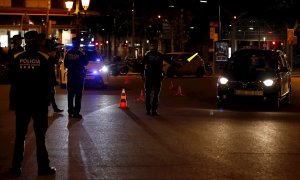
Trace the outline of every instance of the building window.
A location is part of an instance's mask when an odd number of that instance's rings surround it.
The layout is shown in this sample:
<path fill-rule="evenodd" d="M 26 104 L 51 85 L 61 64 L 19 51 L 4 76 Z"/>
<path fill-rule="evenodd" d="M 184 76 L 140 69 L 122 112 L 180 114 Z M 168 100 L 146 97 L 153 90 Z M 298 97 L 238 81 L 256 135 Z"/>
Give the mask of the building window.
<path fill-rule="evenodd" d="M 25 1 L 23 0 L 11 0 L 11 6 L 14 7 L 25 7 Z"/>
<path fill-rule="evenodd" d="M 51 8 L 58 9 L 64 9 L 65 4 L 64 1 L 60 0 L 51 0 Z"/>

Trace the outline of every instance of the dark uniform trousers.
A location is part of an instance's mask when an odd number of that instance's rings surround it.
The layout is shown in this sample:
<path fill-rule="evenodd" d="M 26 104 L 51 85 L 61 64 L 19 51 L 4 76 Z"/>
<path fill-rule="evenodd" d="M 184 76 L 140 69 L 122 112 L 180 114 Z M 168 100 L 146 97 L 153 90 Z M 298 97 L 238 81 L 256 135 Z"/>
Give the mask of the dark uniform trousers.
<path fill-rule="evenodd" d="M 38 108 L 44 108 L 39 110 L 35 109 L 31 109 L 24 107 L 17 107 L 16 112 L 16 135 L 14 152 L 13 161 L 13 167 L 18 168 L 20 168 L 23 159 L 24 151 L 24 144 L 27 132 L 27 128 L 32 117 L 33 121 L 33 125 L 34 131 L 36 138 L 36 151 L 38 167 L 40 169 L 47 168 L 49 167 L 49 163 L 48 154 L 45 143 L 45 136 L 48 126 L 48 115 L 47 117 L 48 110 L 47 106 L 36 107 Z"/>
<path fill-rule="evenodd" d="M 68 113 L 71 114 L 79 114 L 80 110 L 81 110 L 81 106 L 82 94 L 84 83 L 84 78 L 80 77 L 72 78 L 73 77 L 69 78 L 67 83 L 68 97 Z M 73 108 L 73 103 L 75 97 L 75 105 Z"/>
<path fill-rule="evenodd" d="M 161 87 L 162 81 L 161 82 L 161 77 L 155 77 L 147 76 L 146 74 L 145 81 L 145 99 L 146 107 L 147 111 L 153 110 L 151 111 L 156 112 L 158 107 L 159 97 L 159 95 Z M 151 103 L 151 94 L 153 90 L 153 94 L 152 101 Z"/>

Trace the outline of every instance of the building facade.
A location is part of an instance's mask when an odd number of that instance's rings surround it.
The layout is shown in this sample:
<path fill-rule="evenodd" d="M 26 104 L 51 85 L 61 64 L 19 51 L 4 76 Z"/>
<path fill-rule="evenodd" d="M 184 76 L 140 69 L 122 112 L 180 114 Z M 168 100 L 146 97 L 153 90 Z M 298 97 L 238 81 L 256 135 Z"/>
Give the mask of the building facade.
<path fill-rule="evenodd" d="M 77 33 L 86 28 L 85 24 L 83 22 L 83 18 L 88 18 L 91 16 L 99 16 L 99 13 L 90 11 L 82 12 L 84 11 L 79 11 L 75 15 L 75 10 L 68 11 L 65 7 L 64 1 L 60 0 L 0 0 L 0 39 L 1 47 L 6 48 L 10 46 L 10 40 L 14 35 L 19 34 L 23 36 L 25 32 L 31 30 L 35 30 L 41 33 L 45 33 L 49 38 L 53 37 L 57 37 L 61 43 L 70 43 L 73 36 L 76 36 Z M 80 5 L 78 9 L 83 9 Z"/>

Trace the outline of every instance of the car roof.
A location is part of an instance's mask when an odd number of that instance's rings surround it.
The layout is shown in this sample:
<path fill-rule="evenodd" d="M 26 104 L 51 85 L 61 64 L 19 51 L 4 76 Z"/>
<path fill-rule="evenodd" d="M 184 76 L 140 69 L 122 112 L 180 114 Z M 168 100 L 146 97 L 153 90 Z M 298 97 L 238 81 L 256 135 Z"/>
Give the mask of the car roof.
<path fill-rule="evenodd" d="M 177 55 L 184 54 L 191 54 L 191 55 L 196 53 L 190 52 L 170 52 L 165 54 L 173 54 Z"/>

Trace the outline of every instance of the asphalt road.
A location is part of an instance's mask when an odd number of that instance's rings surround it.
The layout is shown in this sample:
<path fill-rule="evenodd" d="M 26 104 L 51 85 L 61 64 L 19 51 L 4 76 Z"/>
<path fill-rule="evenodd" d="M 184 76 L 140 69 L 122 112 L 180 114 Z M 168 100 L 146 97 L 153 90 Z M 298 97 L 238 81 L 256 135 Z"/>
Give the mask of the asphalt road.
<path fill-rule="evenodd" d="M 57 104 L 66 111 L 50 118 L 47 136 L 47 145 L 52 166 L 57 167 L 57 175 L 47 177 L 37 177 L 37 171 L 35 153 L 35 141 L 32 127 L 29 128 L 22 176 L 17 179 L 80 179 L 221 179 L 300 179 L 300 123 L 299 119 L 300 97 L 300 77 L 293 77 L 293 85 L 292 104 L 288 107 L 284 107 L 278 112 L 273 112 L 261 104 L 232 106 L 227 109 L 216 109 L 215 96 L 215 89 L 216 79 L 212 77 L 196 78 L 173 78 L 164 80 L 161 95 L 159 108 L 160 116 L 146 116 L 144 104 L 140 99 L 140 93 L 143 87 L 142 82 L 138 76 L 130 76 L 128 77 L 114 77 L 110 79 L 110 86 L 106 89 L 86 89 L 84 93 L 81 112 L 83 116 L 82 120 L 69 119 L 66 110 L 67 106 L 66 90 L 57 88 Z M 0 85 L 0 139 L 1 143 L 0 156 L 0 179 L 13 179 L 7 172 L 10 166 L 12 154 L 14 135 L 14 113 L 8 110 L 8 85 Z M 126 91 L 128 110 L 119 108 L 122 87 Z M 179 92 L 180 85 L 182 96 L 176 96 Z"/>

